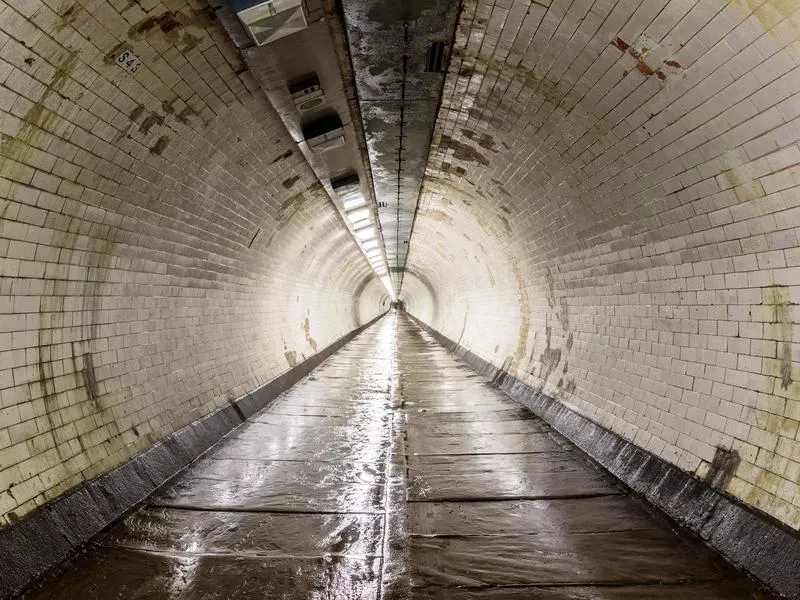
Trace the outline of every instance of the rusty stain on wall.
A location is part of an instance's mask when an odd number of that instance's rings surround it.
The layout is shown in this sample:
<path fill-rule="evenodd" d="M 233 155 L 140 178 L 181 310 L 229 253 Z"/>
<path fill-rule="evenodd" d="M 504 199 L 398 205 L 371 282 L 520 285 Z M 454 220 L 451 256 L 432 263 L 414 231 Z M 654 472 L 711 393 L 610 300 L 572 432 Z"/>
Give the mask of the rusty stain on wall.
<path fill-rule="evenodd" d="M 650 56 L 650 65 L 646 60 L 648 55 L 653 49 L 646 46 L 637 48 L 618 37 L 609 44 L 622 52 L 626 52 L 636 60 L 636 69 L 643 74 L 647 76 L 654 76 L 664 82 L 669 74 L 664 72 L 664 67 L 668 67 L 667 71 L 675 75 L 682 67 L 680 63 L 672 58 L 661 61 Z M 652 66 L 657 63 L 661 63 L 661 68 Z"/>

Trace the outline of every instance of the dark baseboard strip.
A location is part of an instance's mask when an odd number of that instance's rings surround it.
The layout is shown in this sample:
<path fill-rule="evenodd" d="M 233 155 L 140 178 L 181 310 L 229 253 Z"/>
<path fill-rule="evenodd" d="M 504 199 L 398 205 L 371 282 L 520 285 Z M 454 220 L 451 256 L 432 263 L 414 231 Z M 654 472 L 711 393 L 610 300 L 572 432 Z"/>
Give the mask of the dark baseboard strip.
<path fill-rule="evenodd" d="M 326 359 L 383 316 L 379 315 L 279 376 L 223 407 L 175 432 L 119 466 L 72 489 L 28 514 L 19 523 L 0 529 L 0 599 L 10 599 L 17 595 L 38 577 L 68 558 L 76 548 L 87 541 L 148 496 L 160 486 L 210 448 L 232 430 L 269 404 L 272 400 L 307 376 Z"/>
<path fill-rule="evenodd" d="M 712 488 L 697 478 L 575 412 L 559 401 L 539 392 L 420 321 L 412 316 L 415 322 L 479 373 L 489 379 L 512 398 L 543 419 L 630 488 L 677 522 L 699 536 L 738 568 L 745 571 L 785 598 L 800 600 L 800 534 L 771 517 L 745 505 L 736 498 Z"/>

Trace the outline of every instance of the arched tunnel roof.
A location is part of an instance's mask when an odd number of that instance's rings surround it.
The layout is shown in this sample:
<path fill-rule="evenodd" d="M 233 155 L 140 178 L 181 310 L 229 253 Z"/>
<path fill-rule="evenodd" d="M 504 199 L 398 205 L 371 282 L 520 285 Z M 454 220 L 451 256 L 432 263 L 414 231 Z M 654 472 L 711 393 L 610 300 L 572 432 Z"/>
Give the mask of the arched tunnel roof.
<path fill-rule="evenodd" d="M 80 483 L 107 472 L 178 430 L 289 370 L 386 311 L 398 297 L 413 316 L 486 361 L 667 462 L 701 478 L 714 473 L 720 448 L 742 459 L 724 491 L 795 530 L 800 522 L 800 4 L 785 0 L 546 0 L 435 2 L 396 17 L 412 26 L 356 32 L 364 2 L 307 0 L 302 10 L 307 28 L 263 46 L 254 45 L 235 15 L 236 3 L 8 1 L 0 6 L 0 484 L 0 525 L 8 525 Z M 313 120 L 299 110 L 294 90 L 324 94 L 328 120 Z M 368 61 L 382 38 L 384 55 L 413 57 L 392 65 Z M 403 74 L 415 74 L 421 85 L 392 87 Z M 434 51 L 443 53 L 443 65 L 425 63 Z M 400 50 L 392 44 L 404 35 L 412 37 Z"/>

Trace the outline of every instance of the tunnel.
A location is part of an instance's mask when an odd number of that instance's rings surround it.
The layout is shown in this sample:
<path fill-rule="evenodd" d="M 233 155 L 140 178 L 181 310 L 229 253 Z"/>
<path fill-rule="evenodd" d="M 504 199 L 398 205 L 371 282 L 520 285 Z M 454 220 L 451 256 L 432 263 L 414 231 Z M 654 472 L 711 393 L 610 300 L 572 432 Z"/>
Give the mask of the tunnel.
<path fill-rule="evenodd" d="M 0 600 L 440 599 L 449 600 L 732 600 L 800 597 L 800 3 L 794 0 L 1 0 L 0 5 Z"/>

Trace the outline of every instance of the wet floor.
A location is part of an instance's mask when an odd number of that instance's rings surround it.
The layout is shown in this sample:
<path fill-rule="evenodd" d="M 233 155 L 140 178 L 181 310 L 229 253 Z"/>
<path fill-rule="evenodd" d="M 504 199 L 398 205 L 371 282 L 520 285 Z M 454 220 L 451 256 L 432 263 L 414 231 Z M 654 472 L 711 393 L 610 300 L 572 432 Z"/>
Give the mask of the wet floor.
<path fill-rule="evenodd" d="M 390 315 L 368 329 L 313 373 L 232 434 L 153 497 L 145 505 L 95 540 L 62 574 L 32 589 L 26 599 L 103 600 L 407 599 L 483 600 L 538 599 L 548 600 L 639 599 L 735 600 L 767 597 L 700 544 L 672 530 L 540 420 L 497 391 L 405 317 Z"/>

